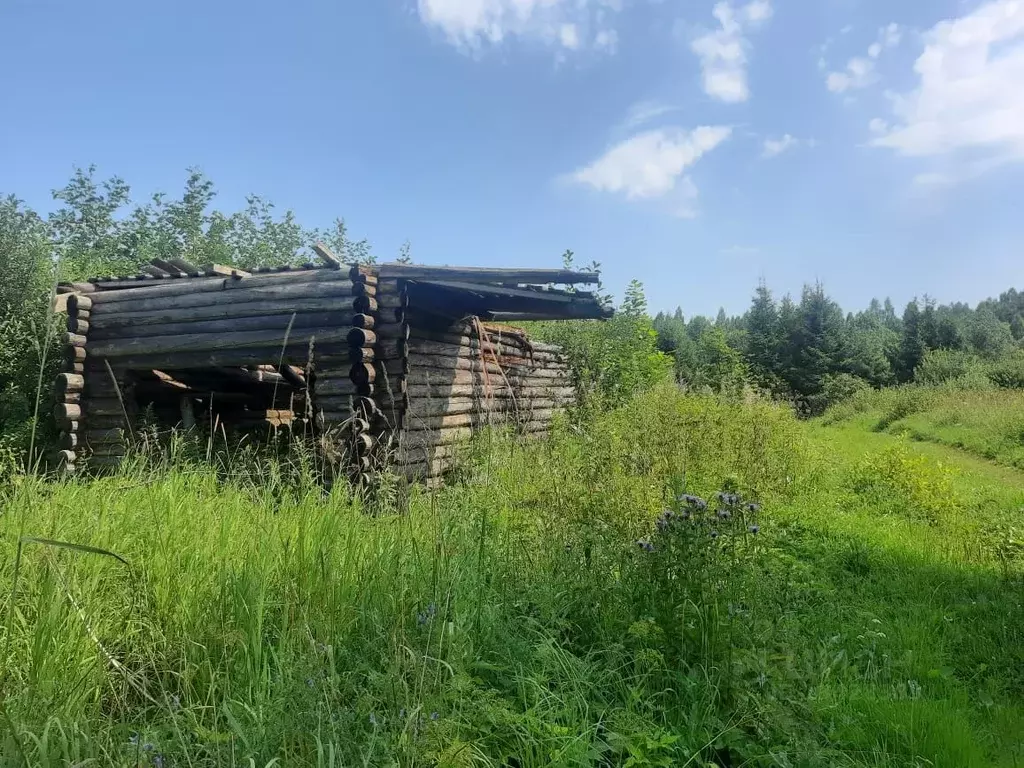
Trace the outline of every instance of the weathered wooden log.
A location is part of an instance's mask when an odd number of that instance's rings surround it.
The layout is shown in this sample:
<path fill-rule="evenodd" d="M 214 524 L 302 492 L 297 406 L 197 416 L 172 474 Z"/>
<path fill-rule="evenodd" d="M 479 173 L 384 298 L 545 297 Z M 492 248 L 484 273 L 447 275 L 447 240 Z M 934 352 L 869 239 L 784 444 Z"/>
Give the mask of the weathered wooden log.
<path fill-rule="evenodd" d="M 394 263 L 378 265 L 377 270 L 381 280 L 390 279 L 419 279 L 464 280 L 516 284 L 597 284 L 600 280 L 599 273 L 560 269 L 533 269 L 445 266 L 413 265 Z"/>
<path fill-rule="evenodd" d="M 357 296 L 353 301 L 352 305 L 355 312 L 366 314 L 375 314 L 378 310 L 378 305 L 375 298 L 367 295 Z"/>
<path fill-rule="evenodd" d="M 106 428 L 102 427 L 91 427 L 85 431 L 84 436 L 87 442 L 103 443 L 118 442 L 124 442 L 126 435 L 125 430 L 121 427 Z"/>
<path fill-rule="evenodd" d="M 89 282 L 59 282 L 56 287 L 57 293 L 89 293 L 96 290 L 96 286 Z"/>
<path fill-rule="evenodd" d="M 422 398 L 445 399 L 453 397 L 500 398 L 520 399 L 526 401 L 538 398 L 558 400 L 569 403 L 576 395 L 573 387 L 553 387 L 522 389 L 518 388 L 510 389 L 503 385 L 486 386 L 482 384 L 442 384 L 438 383 L 424 384 L 408 383 L 406 392 L 410 398 Z"/>
<path fill-rule="evenodd" d="M 414 431 L 404 431 L 400 437 L 400 445 L 408 448 L 423 447 L 456 444 L 468 440 L 472 435 L 474 430 L 470 427 L 454 427 L 446 429 Z"/>
<path fill-rule="evenodd" d="M 71 334 L 80 335 L 84 337 L 89 331 L 89 323 L 85 320 L 80 318 L 76 315 L 69 315 L 67 321 L 66 327 L 68 332 Z"/>
<path fill-rule="evenodd" d="M 368 363 L 356 363 L 350 368 L 349 375 L 350 380 L 358 384 L 371 384 L 375 382 L 377 375 L 374 366 Z"/>
<path fill-rule="evenodd" d="M 152 258 L 151 264 L 158 267 L 165 272 L 172 278 L 180 278 L 187 277 L 187 271 L 181 269 L 170 262 L 161 258 Z M 109 281 L 113 283 L 124 282 L 115 280 Z"/>
<path fill-rule="evenodd" d="M 311 246 L 315 254 L 327 265 L 336 269 L 340 269 L 343 265 L 341 259 L 338 258 L 325 243 L 318 241 Z"/>
<path fill-rule="evenodd" d="M 417 462 L 409 464 L 396 464 L 393 469 L 398 474 L 410 480 L 421 480 L 435 478 L 453 469 L 457 463 L 456 459 L 447 457 L 440 457 L 427 462 Z"/>
<path fill-rule="evenodd" d="M 187 261 L 178 257 L 167 259 L 167 261 L 172 265 L 181 271 L 191 276 L 196 276 L 200 274 L 199 268 Z"/>
<path fill-rule="evenodd" d="M 381 293 L 377 297 L 377 301 L 378 307 L 386 309 L 397 309 L 406 307 L 408 303 L 408 299 L 406 294 Z"/>
<path fill-rule="evenodd" d="M 505 413 L 513 417 L 557 409 L 560 404 L 558 400 L 547 398 L 542 399 L 478 398 L 461 396 L 452 398 L 409 398 L 406 412 L 410 418 L 471 413 Z"/>
<path fill-rule="evenodd" d="M 61 402 L 68 403 L 72 403 L 76 404 L 81 402 L 82 396 L 82 392 L 66 392 L 58 395 L 55 399 Z"/>
<path fill-rule="evenodd" d="M 68 313 L 74 315 L 84 311 L 91 311 L 93 304 L 91 297 L 81 295 L 76 293 L 71 295 L 68 300 Z"/>
<path fill-rule="evenodd" d="M 64 343 L 71 346 L 80 347 L 84 347 L 86 344 L 86 336 L 75 333 L 67 332 L 64 335 Z"/>
<path fill-rule="evenodd" d="M 53 467 L 58 469 L 67 467 L 74 466 L 77 456 L 75 451 L 69 449 L 55 450 L 51 455 L 50 459 Z"/>
<path fill-rule="evenodd" d="M 124 418 L 125 414 L 125 409 L 130 407 L 131 404 L 116 397 L 90 397 L 83 401 L 81 413 L 83 412 L 89 427 L 93 426 L 93 418 L 97 416 L 118 416 Z"/>
<path fill-rule="evenodd" d="M 410 338 L 410 328 L 407 324 L 395 322 L 395 323 L 379 323 L 376 331 L 378 339 L 389 339 L 406 340 Z"/>
<path fill-rule="evenodd" d="M 80 392 L 84 389 L 85 381 L 84 377 L 80 374 L 68 373 L 62 373 L 57 376 L 54 385 L 54 391 L 57 396 L 62 396 L 67 393 L 75 393 Z"/>
<path fill-rule="evenodd" d="M 78 421 L 82 415 L 82 407 L 78 404 L 61 402 L 54 405 L 53 411 L 54 417 L 58 424 L 63 425 Z"/>
<path fill-rule="evenodd" d="M 57 440 L 56 447 L 61 450 L 75 450 L 79 444 L 79 435 L 77 429 L 73 430 L 66 430 L 61 432 Z M 76 424 L 78 422 L 72 422 Z"/>
<path fill-rule="evenodd" d="M 240 288 L 232 290 L 202 291 L 173 296 L 130 299 L 114 302 L 99 302 L 98 298 L 102 293 L 96 295 L 92 311 L 97 316 L 126 312 L 168 310 L 239 304 L 263 301 L 275 301 L 295 299 L 336 298 L 340 300 L 354 296 L 361 296 L 372 288 L 345 281 L 319 282 Z M 226 279 L 222 283 L 233 285 L 245 282 Z M 151 289 L 138 289 L 138 293 L 144 290 L 161 290 L 164 286 L 158 286 Z M 118 291 L 110 294 L 117 295 Z"/>
<path fill-rule="evenodd" d="M 419 415 L 407 410 L 405 416 L 404 427 L 407 432 L 444 429 L 469 426 L 479 428 L 490 425 L 499 426 L 507 423 L 512 420 L 511 415 L 501 411 L 474 411 L 458 414 L 441 414 L 429 416 Z"/>
<path fill-rule="evenodd" d="M 318 378 L 315 387 L 314 399 L 318 400 L 322 397 L 334 395 L 367 395 L 371 394 L 372 390 L 369 386 L 362 386 L 357 384 L 347 377 L 349 372 L 346 372 L 346 378 Z"/>
<path fill-rule="evenodd" d="M 193 353 L 256 347 L 273 347 L 276 343 L 284 347 L 285 338 L 283 332 L 278 330 L 232 332 L 231 333 L 217 332 L 186 334 L 171 336 L 143 336 L 92 341 L 87 347 L 89 354 L 103 358 L 116 358 L 142 354 L 157 355 L 168 355 L 181 352 Z M 346 340 L 347 329 L 293 328 L 287 338 L 288 346 L 300 344 L 341 342 Z M 180 365 L 168 365 L 168 367 L 185 367 Z"/>
<path fill-rule="evenodd" d="M 357 327 L 353 327 L 347 334 L 347 342 L 354 347 L 373 347 L 377 342 L 377 336 L 374 331 Z"/>
<path fill-rule="evenodd" d="M 355 303 L 368 297 L 356 297 L 350 306 L 345 297 L 337 298 L 323 298 L 286 300 L 210 306 L 172 310 L 143 310 L 94 316 L 90 318 L 91 336 L 98 328 L 135 328 L 141 326 L 251 317 L 261 317 L 310 313 L 339 312 L 346 314 L 354 308 Z"/>
<path fill-rule="evenodd" d="M 85 346 L 72 346 L 70 345 L 65 347 L 64 352 L 64 358 L 67 365 L 72 365 L 76 363 L 84 363 L 87 355 L 86 348 Z"/>
<path fill-rule="evenodd" d="M 352 316 L 351 321 L 351 325 L 356 328 L 371 329 L 375 329 L 377 322 L 374 316 L 360 313 Z"/>
<path fill-rule="evenodd" d="M 562 355 L 549 351 L 537 349 L 532 349 L 528 346 L 518 343 L 511 336 L 495 334 L 485 335 L 483 344 L 481 345 L 479 336 L 470 329 L 464 333 L 442 331 L 420 326 L 413 326 L 410 334 L 412 338 L 443 343 L 461 348 L 481 349 L 508 357 L 519 357 L 545 363 L 550 362 L 556 363 L 565 362 Z"/>
<path fill-rule="evenodd" d="M 345 311 L 333 312 L 295 312 L 291 314 L 278 314 L 267 316 L 258 316 L 165 323 L 144 326 L 142 334 L 150 337 L 200 333 L 219 333 L 241 331 L 270 330 L 279 329 L 283 335 L 284 331 L 290 327 L 296 329 L 316 327 L 325 328 L 343 328 L 349 325 L 350 314 Z M 128 325 L 124 326 L 105 327 L 101 326 L 93 328 L 89 336 L 90 341 L 107 340 L 140 334 L 140 328 Z"/>

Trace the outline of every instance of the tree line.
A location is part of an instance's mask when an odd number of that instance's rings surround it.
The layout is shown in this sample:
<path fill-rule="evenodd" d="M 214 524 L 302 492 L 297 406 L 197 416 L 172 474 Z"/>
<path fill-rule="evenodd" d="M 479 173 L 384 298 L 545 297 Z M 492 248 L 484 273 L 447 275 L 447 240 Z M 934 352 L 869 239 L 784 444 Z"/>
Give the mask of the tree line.
<path fill-rule="evenodd" d="M 787 295 L 778 301 L 763 282 L 756 288 L 749 308 L 743 315 L 729 316 L 722 309 L 714 319 L 699 314 L 686 320 L 680 308 L 671 314 L 660 312 L 652 319 L 659 348 L 674 359 L 676 377 L 689 385 L 717 389 L 753 385 L 776 396 L 792 399 L 809 413 L 819 413 L 830 404 L 864 387 L 881 387 L 917 381 L 937 383 L 959 380 L 964 384 L 1024 387 L 1024 293 L 1011 289 L 972 308 L 964 303 L 940 304 L 930 297 L 912 299 L 899 314 L 890 300 L 873 299 L 863 311 L 845 313 L 819 283 L 805 286 L 798 302 Z"/>

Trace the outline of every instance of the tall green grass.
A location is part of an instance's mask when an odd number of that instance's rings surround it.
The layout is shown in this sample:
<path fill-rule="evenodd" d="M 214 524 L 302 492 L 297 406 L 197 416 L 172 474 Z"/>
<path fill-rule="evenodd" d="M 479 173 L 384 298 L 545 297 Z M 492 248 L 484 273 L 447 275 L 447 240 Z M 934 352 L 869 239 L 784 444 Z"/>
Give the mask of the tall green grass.
<path fill-rule="evenodd" d="M 19 476 L 3 494 L 0 510 L 0 765 L 84 764 L 136 766 L 321 765 L 558 766 L 1016 765 L 1020 725 L 1020 611 L 994 558 L 968 547 L 956 560 L 902 543 L 955 521 L 941 505 L 928 520 L 878 508 L 878 494 L 903 493 L 900 485 L 856 484 L 872 471 L 827 453 L 826 442 L 782 408 L 761 401 L 729 402 L 661 388 L 614 412 L 559 424 L 547 441 L 521 441 L 490 433 L 468 448 L 458 481 L 434 494 L 392 486 L 364 499 L 337 485 L 327 497 L 307 473 L 263 469 L 258 483 L 183 461 L 168 468 L 141 463 L 117 477 L 54 482 Z M 879 529 L 860 538 L 838 513 L 879 519 Z M 693 512 L 675 497 L 685 492 L 713 500 L 707 513 Z M 723 502 L 729 516 L 716 515 L 718 489 L 744 497 Z"/>

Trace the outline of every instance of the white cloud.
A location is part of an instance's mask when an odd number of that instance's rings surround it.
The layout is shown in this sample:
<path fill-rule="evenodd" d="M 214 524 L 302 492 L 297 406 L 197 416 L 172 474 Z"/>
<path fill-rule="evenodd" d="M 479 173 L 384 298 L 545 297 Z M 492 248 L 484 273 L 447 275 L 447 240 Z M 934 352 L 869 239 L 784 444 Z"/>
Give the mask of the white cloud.
<path fill-rule="evenodd" d="M 778 139 L 766 138 L 763 143 L 763 148 L 762 155 L 766 158 L 774 158 L 783 153 L 800 145 L 802 141 L 787 133 Z"/>
<path fill-rule="evenodd" d="M 902 31 L 898 24 L 892 23 L 879 30 L 877 40 L 868 46 L 866 57 L 854 57 L 850 59 L 843 70 L 829 72 L 826 78 L 826 86 L 831 92 L 842 93 L 852 89 L 862 89 L 877 81 L 875 61 L 879 59 L 884 50 L 898 46 L 902 37 Z M 819 60 L 819 69 L 824 69 L 823 60 Z"/>
<path fill-rule="evenodd" d="M 570 50 L 576 50 L 580 44 L 579 34 L 575 24 L 563 24 L 560 29 L 559 35 L 562 46 Z"/>
<path fill-rule="evenodd" d="M 686 202 L 676 213 L 681 216 L 692 210 L 688 202 L 696 197 L 696 189 L 691 180 L 683 175 L 684 171 L 693 165 L 705 154 L 713 150 L 730 136 L 731 128 L 723 126 L 703 126 L 690 131 L 674 128 L 650 130 L 636 135 L 614 146 L 591 164 L 572 173 L 568 177 L 570 181 L 589 186 L 599 191 L 625 195 L 629 199 L 647 199 L 660 198 L 676 190 Z"/>
<path fill-rule="evenodd" d="M 649 100 L 635 103 L 629 109 L 626 117 L 617 129 L 618 133 L 628 133 L 667 114 L 678 111 L 679 107 L 656 101 Z"/>
<path fill-rule="evenodd" d="M 691 42 L 691 50 L 700 58 L 704 91 L 710 96 L 728 103 L 744 102 L 750 97 L 747 79 L 747 66 L 750 43 L 745 34 L 766 22 L 772 16 L 772 8 L 768 0 L 754 0 L 737 10 L 728 2 L 719 2 L 714 6 L 713 13 L 721 28 L 703 33 Z"/>
<path fill-rule="evenodd" d="M 962 17 L 940 22 L 924 35 L 925 48 L 913 67 L 919 79 L 916 89 L 907 93 L 891 95 L 892 121 L 872 120 L 875 146 L 886 147 L 908 156 L 931 157 L 969 152 L 954 175 L 965 178 L 981 174 L 1000 164 L 1024 159 L 1024 3 L 1019 0 L 995 0 Z M 921 174 L 922 183 L 934 186 L 940 176 L 946 178 L 948 174 Z"/>
<path fill-rule="evenodd" d="M 464 51 L 477 51 L 487 45 L 498 45 L 514 37 L 541 43 L 563 51 L 576 51 L 585 47 L 584 40 L 592 40 L 594 50 L 613 53 L 617 44 L 617 34 L 608 22 L 609 13 L 619 9 L 621 0 L 417 0 L 420 19 L 426 25 L 440 29 L 450 43 Z"/>

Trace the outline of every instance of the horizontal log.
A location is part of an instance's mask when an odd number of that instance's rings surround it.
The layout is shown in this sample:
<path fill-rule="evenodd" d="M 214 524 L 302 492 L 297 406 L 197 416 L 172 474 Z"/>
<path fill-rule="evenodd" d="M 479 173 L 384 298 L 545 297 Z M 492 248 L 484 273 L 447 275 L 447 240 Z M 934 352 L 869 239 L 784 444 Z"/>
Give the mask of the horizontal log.
<path fill-rule="evenodd" d="M 126 408 L 129 408 L 131 404 L 126 402 L 122 404 L 121 400 L 115 397 L 105 398 L 97 398 L 88 398 L 83 404 L 85 418 L 91 422 L 93 416 L 124 416 Z"/>
<path fill-rule="evenodd" d="M 64 360 L 67 365 L 72 365 L 76 363 L 84 363 L 87 356 L 86 348 L 85 346 L 69 345 L 64 347 Z"/>
<path fill-rule="evenodd" d="M 69 449 L 60 450 L 54 451 L 51 456 L 51 460 L 52 464 L 55 468 L 59 468 L 74 465 L 77 457 L 76 452 Z"/>
<path fill-rule="evenodd" d="M 91 311 L 93 304 L 93 300 L 88 296 L 81 295 L 76 293 L 71 295 L 68 300 L 68 310 L 69 314 L 76 314 L 82 311 Z"/>
<path fill-rule="evenodd" d="M 82 392 L 66 392 L 58 394 L 55 398 L 58 402 L 71 403 L 81 403 Z"/>
<path fill-rule="evenodd" d="M 86 336 L 75 333 L 67 332 L 64 335 L 63 340 L 65 344 L 78 347 L 82 347 L 86 345 Z"/>
<path fill-rule="evenodd" d="M 356 363 L 350 368 L 349 375 L 350 380 L 358 384 L 371 384 L 376 381 L 377 373 L 373 365 L 366 363 Z"/>
<path fill-rule="evenodd" d="M 66 424 L 78 421 L 82 415 L 82 409 L 79 404 L 61 402 L 55 405 L 53 411 L 54 417 L 59 424 Z"/>
<path fill-rule="evenodd" d="M 373 347 L 377 342 L 377 336 L 374 331 L 363 328 L 353 327 L 348 331 L 347 338 L 348 343 L 355 347 Z"/>
<path fill-rule="evenodd" d="M 406 294 L 397 294 L 383 293 L 377 296 L 377 304 L 379 308 L 388 309 L 395 309 L 407 307 L 408 300 Z"/>
<path fill-rule="evenodd" d="M 560 269 L 534 269 L 414 265 L 386 263 L 377 266 L 377 270 L 381 281 L 389 279 L 440 279 L 523 284 L 531 283 L 548 284 L 597 284 L 600 279 L 599 273 Z"/>
<path fill-rule="evenodd" d="M 68 373 L 60 373 L 55 380 L 54 388 L 55 394 L 62 395 L 66 393 L 80 392 L 84 389 L 85 381 L 84 377 L 80 374 Z"/>
<path fill-rule="evenodd" d="M 502 385 L 496 385 L 489 388 L 481 384 L 453 384 L 449 385 L 408 383 L 407 392 L 410 399 L 419 398 L 445 399 L 453 397 L 500 398 L 520 399 L 524 402 L 535 399 L 551 399 L 569 402 L 575 397 L 575 390 L 571 387 L 518 388 L 510 389 Z"/>
<path fill-rule="evenodd" d="M 395 322 L 393 323 L 379 323 L 376 332 L 379 339 L 390 339 L 407 340 L 410 336 L 410 326 L 405 323 Z"/>
<path fill-rule="evenodd" d="M 378 310 L 378 306 L 376 298 L 366 295 L 356 297 L 353 301 L 352 305 L 355 312 L 367 314 L 375 314 Z"/>
<path fill-rule="evenodd" d="M 421 462 L 443 457 L 458 457 L 464 453 L 466 446 L 457 444 L 413 446 L 404 444 L 397 445 L 390 458 L 396 463 L 403 464 Z"/>
<path fill-rule="evenodd" d="M 198 333 L 169 336 L 143 336 L 95 341 L 88 344 L 87 349 L 90 355 L 103 358 L 116 358 L 142 354 L 170 356 L 178 352 L 193 353 L 242 348 L 284 346 L 284 333 L 279 330 Z M 293 328 L 288 336 L 288 346 L 299 344 L 343 342 L 347 335 L 347 329 Z M 185 366 L 174 363 L 173 358 L 169 357 L 165 367 L 180 368 Z"/>
<path fill-rule="evenodd" d="M 330 312 L 296 312 L 285 314 L 176 322 L 144 326 L 144 332 L 134 326 L 96 327 L 88 336 L 90 342 L 143 335 L 151 337 L 201 333 L 220 333 L 240 331 L 271 330 L 280 330 L 282 335 L 290 327 L 294 329 L 317 327 L 322 328 L 347 328 L 352 314 L 343 310 Z"/>
<path fill-rule="evenodd" d="M 414 432 L 426 430 L 434 430 L 468 426 L 478 428 L 490 425 L 502 425 L 513 419 L 512 415 L 499 411 L 474 411 L 457 414 L 442 414 L 427 416 L 417 415 L 408 410 L 405 415 L 404 427 L 407 432 Z"/>
<path fill-rule="evenodd" d="M 351 318 L 351 325 L 356 328 L 375 329 L 377 322 L 373 315 L 358 313 Z"/>
<path fill-rule="evenodd" d="M 306 313 L 341 313 L 347 316 L 355 308 L 354 304 L 368 297 L 356 297 L 350 305 L 345 298 L 327 298 L 302 299 L 256 302 L 154 311 L 149 309 L 120 313 L 95 316 L 90 319 L 90 337 L 99 329 L 147 326 L 165 324 L 251 317 L 284 316 Z"/>
<path fill-rule="evenodd" d="M 124 428 L 127 424 L 122 412 L 114 415 L 89 414 L 79 425 L 78 431 L 84 428 L 95 429 L 101 429 Z"/>
<path fill-rule="evenodd" d="M 77 430 L 71 431 L 62 431 L 57 440 L 57 448 L 63 450 L 75 450 L 79 443 L 79 436 Z M 78 422 L 72 422 L 76 424 Z"/>
<path fill-rule="evenodd" d="M 78 315 L 69 315 L 68 317 L 66 326 L 67 330 L 70 334 L 81 335 L 83 338 L 88 332 L 90 327 L 88 321 L 79 317 Z"/>
<path fill-rule="evenodd" d="M 66 293 L 88 293 L 96 291 L 96 286 L 88 282 L 59 282 L 56 287 L 56 292 L 61 294 Z"/>
<path fill-rule="evenodd" d="M 347 377 L 347 372 L 345 378 L 319 378 L 315 384 L 314 399 L 318 401 L 323 397 L 333 395 L 367 395 L 371 394 L 372 390 L 369 386 L 357 384 Z"/>
<path fill-rule="evenodd" d="M 481 398 L 459 396 L 451 398 L 409 398 L 406 412 L 409 418 L 472 413 L 504 413 L 514 417 L 559 408 L 563 403 L 556 399 L 546 398 L 529 399 L 497 398 Z"/>
<path fill-rule="evenodd" d="M 474 431 L 471 427 L 453 427 L 444 429 L 417 431 L 403 431 L 399 439 L 401 447 L 412 448 L 456 444 L 468 440 L 472 435 Z"/>
<path fill-rule="evenodd" d="M 87 442 L 103 443 L 118 442 L 124 442 L 126 435 L 125 430 L 119 426 L 112 428 L 91 428 L 85 431 L 84 436 Z"/>
<path fill-rule="evenodd" d="M 346 281 L 322 283 L 304 283 L 255 287 L 243 289 L 194 292 L 182 295 L 111 302 L 95 302 L 92 311 L 96 316 L 139 311 L 150 311 L 232 305 L 264 301 L 275 301 L 297 299 L 336 298 L 340 300 L 354 296 L 361 296 L 369 288 Z M 231 283 L 230 278 L 221 282 Z"/>

